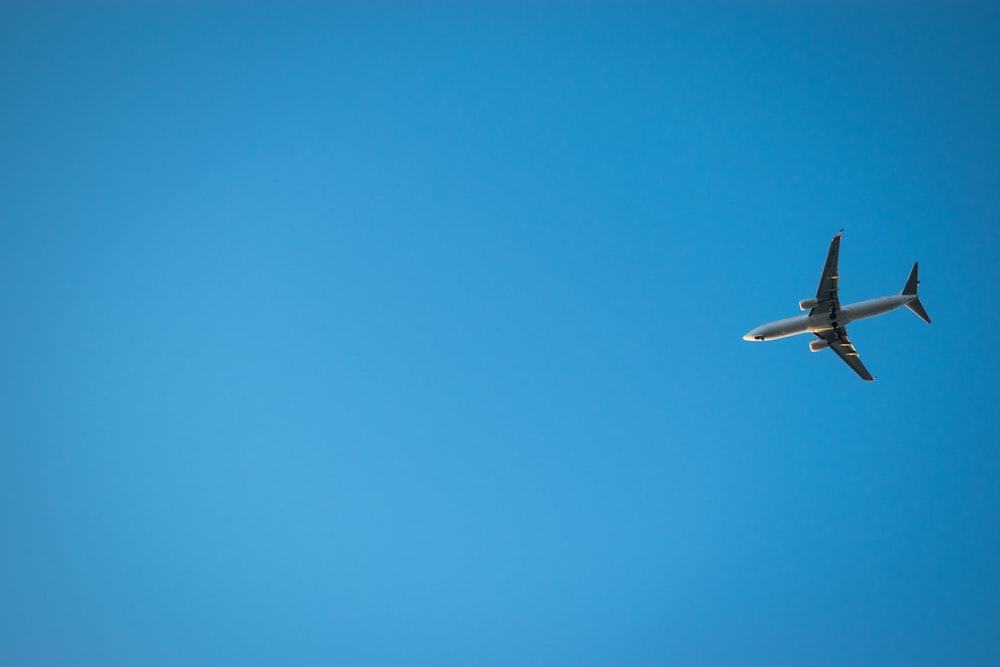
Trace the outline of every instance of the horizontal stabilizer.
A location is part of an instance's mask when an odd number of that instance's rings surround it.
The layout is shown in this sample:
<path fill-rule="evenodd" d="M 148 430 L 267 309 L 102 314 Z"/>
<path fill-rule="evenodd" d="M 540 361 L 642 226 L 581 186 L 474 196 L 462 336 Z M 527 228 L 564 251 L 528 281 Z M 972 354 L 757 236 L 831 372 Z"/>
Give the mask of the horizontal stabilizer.
<path fill-rule="evenodd" d="M 918 297 L 905 304 L 907 308 L 927 323 L 930 324 L 931 320 L 926 312 Z"/>

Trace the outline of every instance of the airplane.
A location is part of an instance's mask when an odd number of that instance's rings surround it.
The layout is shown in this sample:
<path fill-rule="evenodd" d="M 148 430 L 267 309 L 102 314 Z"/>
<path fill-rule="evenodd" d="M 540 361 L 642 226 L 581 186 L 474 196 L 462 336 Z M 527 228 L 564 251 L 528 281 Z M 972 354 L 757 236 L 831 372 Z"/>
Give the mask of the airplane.
<path fill-rule="evenodd" d="M 745 341 L 767 341 L 811 332 L 818 339 L 810 341 L 810 350 L 815 353 L 829 347 L 853 370 L 865 381 L 875 380 L 861 361 L 857 352 L 847 335 L 845 326 L 849 323 L 883 314 L 904 306 L 927 323 L 931 321 L 920 301 L 917 293 L 918 279 L 918 262 L 914 263 L 904 288 L 899 294 L 875 298 L 843 306 L 838 301 L 838 260 L 840 243 L 843 229 L 832 240 L 815 298 L 805 299 L 799 302 L 799 309 L 808 313 L 764 324 L 742 336 Z"/>

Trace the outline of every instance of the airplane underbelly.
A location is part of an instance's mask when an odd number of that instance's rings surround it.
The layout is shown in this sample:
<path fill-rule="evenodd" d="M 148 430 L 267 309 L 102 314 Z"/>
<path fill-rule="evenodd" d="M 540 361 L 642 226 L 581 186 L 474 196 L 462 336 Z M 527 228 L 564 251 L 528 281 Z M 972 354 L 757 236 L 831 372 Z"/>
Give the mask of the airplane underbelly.
<path fill-rule="evenodd" d="M 830 330 L 834 328 L 834 322 L 827 314 L 820 315 L 809 317 L 808 328 L 808 332 L 820 332 Z M 839 325 L 844 324 L 838 320 L 837 324 Z"/>
<path fill-rule="evenodd" d="M 769 326 L 764 333 L 767 339 L 776 339 L 801 334 L 810 331 L 809 324 L 809 319 L 806 317 L 797 317 L 775 322 Z"/>

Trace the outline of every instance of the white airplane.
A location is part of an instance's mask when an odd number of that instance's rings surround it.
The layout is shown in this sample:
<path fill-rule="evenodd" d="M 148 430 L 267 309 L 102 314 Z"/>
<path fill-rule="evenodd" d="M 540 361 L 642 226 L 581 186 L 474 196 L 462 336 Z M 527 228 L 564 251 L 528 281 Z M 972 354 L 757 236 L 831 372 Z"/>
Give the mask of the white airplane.
<path fill-rule="evenodd" d="M 845 327 L 848 323 L 880 315 L 905 306 L 927 323 L 931 322 L 918 297 L 918 263 L 914 263 L 904 288 L 899 294 L 874 298 L 841 307 L 838 297 L 838 260 L 842 230 L 832 240 L 817 292 L 816 297 L 799 301 L 799 309 L 810 313 L 764 324 L 748 332 L 742 339 L 749 341 L 767 341 L 805 333 L 813 333 L 818 339 L 810 342 L 810 351 L 816 352 L 829 347 L 866 382 L 874 379 L 862 363 L 857 352 L 848 338 Z"/>

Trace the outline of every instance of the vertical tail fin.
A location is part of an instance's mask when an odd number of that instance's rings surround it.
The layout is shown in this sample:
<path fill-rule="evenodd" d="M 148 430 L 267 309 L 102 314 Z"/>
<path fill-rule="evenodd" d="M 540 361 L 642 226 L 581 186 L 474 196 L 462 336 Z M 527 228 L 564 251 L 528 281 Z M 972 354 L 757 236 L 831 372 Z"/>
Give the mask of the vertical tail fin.
<path fill-rule="evenodd" d="M 903 296 L 913 296 L 914 298 L 905 304 L 907 308 L 927 323 L 931 323 L 931 320 L 922 305 L 917 294 L 917 290 L 919 282 L 918 275 L 918 262 L 915 262 L 908 277 L 906 284 L 901 293 Z"/>
<path fill-rule="evenodd" d="M 919 283 L 918 276 L 918 262 L 915 262 L 912 268 L 904 288 L 901 293 L 904 295 L 910 295 L 917 296 L 917 287 Z"/>

